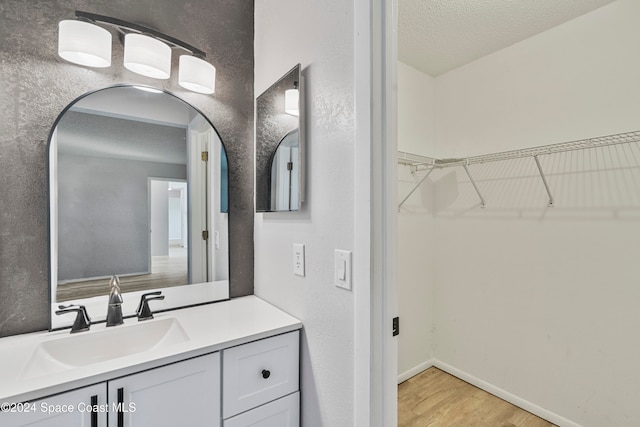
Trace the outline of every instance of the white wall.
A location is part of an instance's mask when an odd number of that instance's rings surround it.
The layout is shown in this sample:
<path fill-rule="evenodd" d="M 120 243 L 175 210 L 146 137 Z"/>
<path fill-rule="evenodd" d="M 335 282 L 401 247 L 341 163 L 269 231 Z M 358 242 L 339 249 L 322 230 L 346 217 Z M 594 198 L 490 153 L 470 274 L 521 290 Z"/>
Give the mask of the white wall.
<path fill-rule="evenodd" d="M 397 72 L 398 78 L 398 150 L 428 157 L 437 157 L 435 139 L 435 84 L 436 80 L 432 77 L 402 62 L 398 62 Z"/>
<path fill-rule="evenodd" d="M 619 0 L 597 10 L 445 74 L 436 79 L 437 106 L 436 110 L 438 157 L 470 156 L 484 153 L 488 150 L 504 150 L 550 144 L 637 129 L 639 100 L 637 39 L 639 31 L 637 20 L 639 3 L 632 0 Z"/>
<path fill-rule="evenodd" d="M 356 161 L 354 150 L 355 129 L 354 124 L 354 2 L 339 0 L 316 2 L 308 0 L 272 0 L 255 2 L 255 94 L 259 95 L 298 62 L 302 64 L 306 95 L 307 200 L 300 212 L 255 214 L 255 294 L 302 320 L 304 327 L 301 344 L 302 426 L 354 426 L 354 294 L 333 285 L 334 249 L 354 250 L 355 207 L 354 181 Z M 306 263 L 306 277 L 293 275 L 292 243 L 305 243 Z M 355 281 L 354 288 L 369 285 Z"/>
<path fill-rule="evenodd" d="M 404 204 L 398 215 L 397 295 L 398 299 L 398 311 L 401 321 L 401 332 L 398 338 L 398 364 L 399 382 L 409 378 L 425 368 L 433 357 L 432 351 L 434 254 L 434 238 L 432 203 L 433 195 L 430 181 L 426 181 Z M 435 93 L 435 79 L 399 61 L 398 66 L 398 150 L 415 154 L 433 156 L 435 149 L 434 145 L 435 129 L 434 119 Z M 398 165 L 398 200 L 404 199 L 424 176 L 425 172 L 412 174 L 409 167 Z"/>
<path fill-rule="evenodd" d="M 487 209 L 481 209 L 465 175 L 459 171 L 447 170 L 433 176 L 436 203 L 435 234 L 435 357 L 447 364 L 585 427 L 616 426 L 637 426 L 640 374 L 639 354 L 640 252 L 640 148 L 636 145 L 541 157 L 556 199 L 556 207 L 546 208 L 546 195 L 532 159 L 470 166 L 487 201 Z M 439 77 L 436 82 L 438 156 L 466 156 L 635 130 L 640 129 L 640 49 L 639 1 L 621 0 Z M 561 424 L 574 425 L 559 418 Z"/>

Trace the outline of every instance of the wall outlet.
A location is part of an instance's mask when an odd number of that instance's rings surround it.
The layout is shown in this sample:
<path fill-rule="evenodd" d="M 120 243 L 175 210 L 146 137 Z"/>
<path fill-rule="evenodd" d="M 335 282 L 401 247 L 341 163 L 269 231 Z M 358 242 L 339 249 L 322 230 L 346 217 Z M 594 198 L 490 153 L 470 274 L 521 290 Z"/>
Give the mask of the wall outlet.
<path fill-rule="evenodd" d="M 339 250 L 335 249 L 335 277 L 334 281 L 336 286 L 350 291 L 352 290 L 352 275 L 351 252 L 349 251 Z"/>
<path fill-rule="evenodd" d="M 293 243 L 293 274 L 303 277 L 305 276 L 305 255 L 304 244 L 297 244 Z"/>

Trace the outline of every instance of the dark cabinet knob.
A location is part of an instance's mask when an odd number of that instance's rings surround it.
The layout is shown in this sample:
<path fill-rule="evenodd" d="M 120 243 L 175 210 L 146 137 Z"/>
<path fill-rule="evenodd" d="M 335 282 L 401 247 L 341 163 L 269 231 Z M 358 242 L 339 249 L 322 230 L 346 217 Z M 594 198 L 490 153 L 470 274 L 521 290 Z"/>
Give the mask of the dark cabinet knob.
<path fill-rule="evenodd" d="M 271 373 L 270 372 L 270 371 L 265 369 L 263 370 L 262 371 L 262 376 L 264 379 L 268 379 L 269 378 Z"/>

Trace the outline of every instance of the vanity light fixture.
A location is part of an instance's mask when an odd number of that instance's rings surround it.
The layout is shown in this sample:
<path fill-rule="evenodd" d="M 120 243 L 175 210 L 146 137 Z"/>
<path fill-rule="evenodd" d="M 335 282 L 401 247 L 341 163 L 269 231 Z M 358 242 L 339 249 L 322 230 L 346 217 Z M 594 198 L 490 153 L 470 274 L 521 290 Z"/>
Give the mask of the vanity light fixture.
<path fill-rule="evenodd" d="M 171 48 L 165 43 L 155 38 L 146 35 L 133 33 L 129 33 L 124 36 L 124 67 L 131 71 L 148 77 L 165 80 L 170 77 L 171 69 Z"/>
<path fill-rule="evenodd" d="M 77 20 L 64 20 L 59 23 L 59 55 L 64 59 L 77 64 L 92 67 L 108 67 L 111 63 L 111 33 L 99 25 L 104 25 L 115 28 L 124 38 L 124 67 L 138 74 L 158 79 L 169 79 L 171 74 L 171 62 L 172 48 L 179 48 L 186 51 L 191 55 L 181 55 L 179 62 L 179 71 L 178 84 L 187 89 L 198 93 L 213 94 L 215 89 L 215 67 L 204 60 L 206 56 L 204 52 L 180 40 L 146 27 L 114 18 L 80 11 L 75 12 Z M 83 59 L 88 57 L 94 60 Z"/>
<path fill-rule="evenodd" d="M 183 87 L 189 90 L 205 94 L 212 94 L 215 90 L 215 75 L 216 71 L 215 67 L 202 59 L 193 56 L 181 55 L 179 62 L 179 75 L 178 84 Z"/>
<path fill-rule="evenodd" d="M 91 67 L 104 68 L 109 67 L 111 63 L 112 36 L 110 32 L 103 28 L 88 22 L 73 20 L 64 20 L 59 22 L 58 49 L 59 56 L 68 61 L 77 64 Z"/>
<path fill-rule="evenodd" d="M 295 116 L 299 116 L 299 99 L 300 99 L 298 86 L 298 82 L 294 82 L 294 89 L 289 89 L 285 91 L 285 112 Z"/>

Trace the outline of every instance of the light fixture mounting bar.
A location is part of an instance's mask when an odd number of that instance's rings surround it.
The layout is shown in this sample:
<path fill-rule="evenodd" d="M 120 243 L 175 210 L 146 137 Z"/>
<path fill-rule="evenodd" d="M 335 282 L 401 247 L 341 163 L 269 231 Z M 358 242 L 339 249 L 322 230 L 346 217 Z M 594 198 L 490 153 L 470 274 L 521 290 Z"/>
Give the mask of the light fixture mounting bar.
<path fill-rule="evenodd" d="M 77 18 L 88 20 L 92 22 L 106 24 L 115 27 L 120 31 L 124 30 L 152 36 L 168 44 L 173 47 L 178 47 L 190 52 L 196 57 L 205 58 L 206 54 L 201 50 L 180 40 L 170 36 L 147 27 L 115 18 L 82 11 L 76 11 L 75 14 Z"/>

